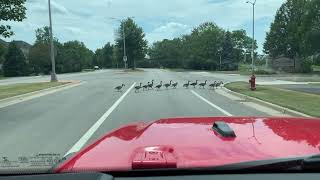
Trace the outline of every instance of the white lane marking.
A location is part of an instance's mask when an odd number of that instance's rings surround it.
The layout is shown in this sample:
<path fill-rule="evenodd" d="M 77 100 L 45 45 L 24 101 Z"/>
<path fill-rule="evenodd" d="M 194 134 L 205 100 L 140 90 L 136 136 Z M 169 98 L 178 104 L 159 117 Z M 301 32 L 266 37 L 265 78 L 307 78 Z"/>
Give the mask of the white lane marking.
<path fill-rule="evenodd" d="M 192 93 L 199 98 L 211 106 L 215 108 L 223 113 L 228 116 L 233 116 L 232 114 L 223 109 L 209 101 L 197 93 L 195 91 L 191 90 Z"/>
<path fill-rule="evenodd" d="M 116 108 L 131 90 L 135 87 L 136 83 L 136 82 L 117 100 L 105 113 L 104 113 L 90 129 L 81 137 L 78 141 L 65 155 L 65 156 L 71 153 L 73 153 L 79 151 L 91 137 L 102 124 L 108 117 Z"/>

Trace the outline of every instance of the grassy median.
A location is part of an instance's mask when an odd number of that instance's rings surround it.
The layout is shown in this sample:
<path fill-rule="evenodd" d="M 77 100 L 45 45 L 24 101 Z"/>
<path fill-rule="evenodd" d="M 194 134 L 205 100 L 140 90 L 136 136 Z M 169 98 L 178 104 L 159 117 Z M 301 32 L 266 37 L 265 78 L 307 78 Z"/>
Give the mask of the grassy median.
<path fill-rule="evenodd" d="M 230 89 L 230 90 L 250 96 L 275 104 L 294 110 L 310 115 L 316 117 L 320 117 L 320 95 L 317 95 L 288 90 L 286 90 L 271 86 L 257 86 L 257 91 L 251 91 L 249 88 L 249 84 L 245 82 L 236 82 L 232 83 L 226 84 L 226 88 Z"/>
<path fill-rule="evenodd" d="M 1 85 L 0 88 L 0 99 L 3 99 L 11 97 L 28 93 L 32 92 L 49 88 L 62 85 L 68 83 L 66 82 L 52 82 L 54 83 L 48 82 L 45 82 L 41 83 L 31 83 L 21 84 L 5 85 Z"/>

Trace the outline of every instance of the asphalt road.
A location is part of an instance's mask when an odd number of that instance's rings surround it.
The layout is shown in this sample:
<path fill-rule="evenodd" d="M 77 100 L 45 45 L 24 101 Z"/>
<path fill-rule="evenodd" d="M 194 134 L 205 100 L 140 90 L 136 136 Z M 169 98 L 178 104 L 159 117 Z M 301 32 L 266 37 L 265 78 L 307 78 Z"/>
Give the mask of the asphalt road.
<path fill-rule="evenodd" d="M 301 85 L 297 84 L 293 85 L 295 84 L 292 84 L 288 85 L 278 85 L 278 87 L 285 89 L 297 91 L 302 92 L 314 94 L 316 94 L 320 95 L 320 85 L 312 84 L 305 84 Z"/>
<path fill-rule="evenodd" d="M 37 98 L 0 109 L 0 157 L 5 156 L 14 159 L 20 156 L 30 156 L 39 153 L 57 153 L 63 156 L 67 153 L 80 148 L 95 140 L 107 132 L 113 129 L 131 122 L 142 121 L 153 121 L 161 118 L 176 117 L 199 116 L 225 116 L 229 115 L 238 116 L 267 116 L 267 114 L 241 104 L 217 93 L 212 90 L 195 88 L 184 89 L 180 86 L 188 80 L 210 80 L 210 82 L 217 80 L 230 81 L 244 79 L 248 77 L 236 75 L 212 74 L 204 74 L 192 72 L 172 72 L 164 70 L 148 69 L 143 72 L 123 72 L 119 70 L 106 70 L 88 73 L 68 74 L 58 76 L 60 80 L 80 80 L 86 82 L 79 86 Z M 165 82 L 172 80 L 180 83 L 177 89 L 162 90 L 158 91 L 154 90 L 135 92 L 132 88 L 135 83 L 145 83 L 152 80 L 154 78 L 156 85 L 161 80 Z M 48 80 L 48 76 L 43 77 L 32 77 L 1 80 L 0 84 L 6 84 L 26 82 L 35 82 Z M 126 85 L 122 92 L 115 92 L 114 87 L 123 83 Z"/>

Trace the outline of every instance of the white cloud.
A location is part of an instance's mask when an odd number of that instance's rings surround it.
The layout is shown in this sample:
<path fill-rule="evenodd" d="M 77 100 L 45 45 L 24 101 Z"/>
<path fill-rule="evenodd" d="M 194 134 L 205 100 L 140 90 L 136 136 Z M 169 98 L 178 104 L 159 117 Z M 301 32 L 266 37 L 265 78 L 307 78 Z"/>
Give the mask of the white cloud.
<path fill-rule="evenodd" d="M 178 37 L 189 32 L 190 30 L 190 29 L 187 25 L 175 22 L 170 22 L 168 23 L 153 30 L 153 31 L 149 33 L 148 32 L 146 36 L 150 43 L 164 39 L 171 39 L 177 37 Z"/>

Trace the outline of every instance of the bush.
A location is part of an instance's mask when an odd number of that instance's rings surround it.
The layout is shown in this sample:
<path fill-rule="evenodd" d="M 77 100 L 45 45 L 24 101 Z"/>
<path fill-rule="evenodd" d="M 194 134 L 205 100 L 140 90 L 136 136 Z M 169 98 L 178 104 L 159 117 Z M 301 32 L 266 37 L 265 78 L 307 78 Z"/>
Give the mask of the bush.
<path fill-rule="evenodd" d="M 302 73 L 309 73 L 313 71 L 312 66 L 312 61 L 308 60 L 310 59 L 305 59 L 307 60 L 302 61 L 301 66 L 299 72 Z"/>
<path fill-rule="evenodd" d="M 274 72 L 260 69 L 259 69 L 255 71 L 255 74 L 266 75 L 276 74 Z"/>

